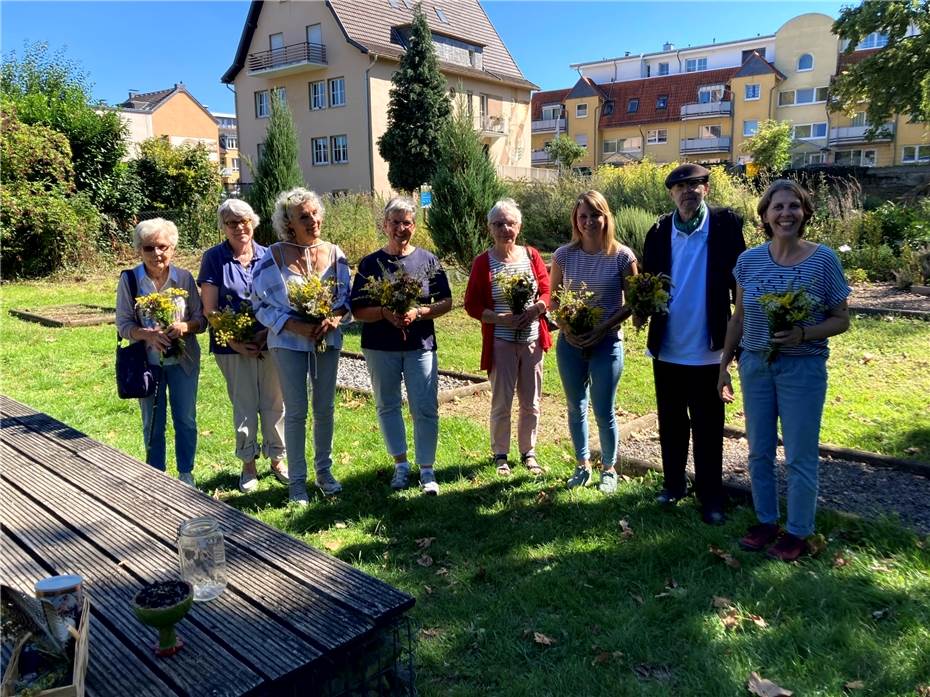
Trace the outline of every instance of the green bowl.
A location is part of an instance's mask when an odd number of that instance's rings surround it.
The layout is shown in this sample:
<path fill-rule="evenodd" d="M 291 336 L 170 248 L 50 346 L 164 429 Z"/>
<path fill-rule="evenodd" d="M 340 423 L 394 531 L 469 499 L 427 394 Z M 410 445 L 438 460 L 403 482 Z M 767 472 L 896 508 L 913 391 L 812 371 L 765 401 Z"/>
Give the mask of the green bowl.
<path fill-rule="evenodd" d="M 158 630 L 160 639 L 154 648 L 157 656 L 171 656 L 182 648 L 183 643 L 176 634 L 175 625 L 183 619 L 190 609 L 193 601 L 193 589 L 190 583 L 181 580 L 159 582 L 147 585 L 136 594 L 133 600 L 133 610 L 139 621 Z"/>

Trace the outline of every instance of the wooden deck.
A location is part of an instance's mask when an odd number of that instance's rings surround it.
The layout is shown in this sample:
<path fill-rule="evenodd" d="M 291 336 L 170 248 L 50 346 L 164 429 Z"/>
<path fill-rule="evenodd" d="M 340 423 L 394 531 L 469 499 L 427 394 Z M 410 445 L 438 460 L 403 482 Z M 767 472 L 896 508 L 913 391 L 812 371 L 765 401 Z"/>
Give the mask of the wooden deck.
<path fill-rule="evenodd" d="M 394 624 L 414 603 L 413 598 L 130 457 L 14 400 L 0 396 L 0 480 L 0 525 L 3 562 L 0 571 L 3 582 L 31 593 L 36 579 L 59 573 L 80 573 L 93 604 L 86 694 L 97 697 L 174 695 L 211 696 L 318 694 L 333 670 L 334 657 L 351 651 Z M 141 586 L 177 569 L 176 534 L 181 520 L 207 514 L 218 520 L 225 537 L 229 585 L 219 599 L 197 604 L 177 629 L 186 647 L 170 659 L 156 659 L 149 648 L 156 634 L 135 619 L 129 602 Z"/>

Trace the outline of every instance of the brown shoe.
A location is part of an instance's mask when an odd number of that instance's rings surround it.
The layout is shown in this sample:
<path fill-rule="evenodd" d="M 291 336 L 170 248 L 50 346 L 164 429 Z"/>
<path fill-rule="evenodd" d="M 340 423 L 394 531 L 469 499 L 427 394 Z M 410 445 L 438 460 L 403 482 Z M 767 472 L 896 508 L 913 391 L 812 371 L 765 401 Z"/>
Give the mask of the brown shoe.
<path fill-rule="evenodd" d="M 807 542 L 803 539 L 789 533 L 785 533 L 773 546 L 768 549 L 767 556 L 786 562 L 791 562 L 808 553 L 809 550 Z"/>
<path fill-rule="evenodd" d="M 289 475 L 287 465 L 284 464 L 282 460 L 271 460 L 270 467 L 271 471 L 274 476 L 281 484 L 289 484 Z"/>
<path fill-rule="evenodd" d="M 760 551 L 777 539 L 780 533 L 780 527 L 776 524 L 768 524 L 760 523 L 749 528 L 745 536 L 739 540 L 740 547 L 749 551 Z"/>

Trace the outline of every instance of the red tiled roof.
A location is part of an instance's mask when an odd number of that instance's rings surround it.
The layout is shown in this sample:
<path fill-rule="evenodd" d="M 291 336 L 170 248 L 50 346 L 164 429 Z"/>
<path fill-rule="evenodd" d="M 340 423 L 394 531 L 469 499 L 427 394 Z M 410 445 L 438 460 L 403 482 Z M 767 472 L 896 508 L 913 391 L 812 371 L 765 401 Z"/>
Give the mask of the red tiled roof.
<path fill-rule="evenodd" d="M 571 88 L 537 92 L 532 95 L 532 109 L 531 120 L 542 120 L 542 106 L 550 104 L 563 103 L 566 95 L 571 91 Z"/>
<path fill-rule="evenodd" d="M 876 48 L 874 49 L 869 49 L 854 51 L 850 53 L 840 53 L 838 57 L 836 72 L 837 75 L 841 74 L 845 68 L 856 64 L 874 55 L 883 49 Z"/>

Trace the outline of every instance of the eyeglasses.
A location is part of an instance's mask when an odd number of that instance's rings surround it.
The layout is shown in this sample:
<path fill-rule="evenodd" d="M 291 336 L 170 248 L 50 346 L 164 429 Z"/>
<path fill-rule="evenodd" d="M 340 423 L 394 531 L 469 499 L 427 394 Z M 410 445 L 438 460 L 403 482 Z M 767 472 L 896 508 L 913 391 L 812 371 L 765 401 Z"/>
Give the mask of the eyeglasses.
<path fill-rule="evenodd" d="M 415 225 L 415 221 L 405 220 L 388 220 L 388 224 L 394 227 L 410 228 Z"/>
<path fill-rule="evenodd" d="M 164 253 L 170 249 L 171 249 L 171 245 L 142 245 L 142 251 L 146 253 L 154 253 L 156 250 L 162 253 Z"/>
<path fill-rule="evenodd" d="M 229 228 L 237 228 L 241 226 L 245 227 L 249 225 L 252 221 L 245 219 L 240 219 L 238 220 L 228 220 L 224 221 L 224 225 Z"/>

